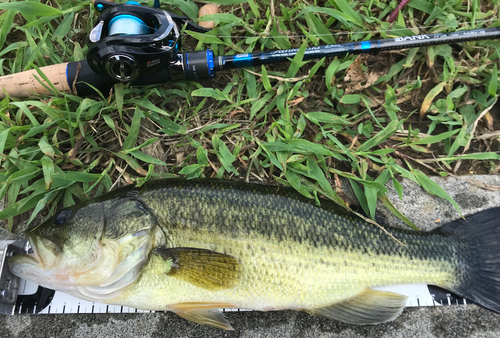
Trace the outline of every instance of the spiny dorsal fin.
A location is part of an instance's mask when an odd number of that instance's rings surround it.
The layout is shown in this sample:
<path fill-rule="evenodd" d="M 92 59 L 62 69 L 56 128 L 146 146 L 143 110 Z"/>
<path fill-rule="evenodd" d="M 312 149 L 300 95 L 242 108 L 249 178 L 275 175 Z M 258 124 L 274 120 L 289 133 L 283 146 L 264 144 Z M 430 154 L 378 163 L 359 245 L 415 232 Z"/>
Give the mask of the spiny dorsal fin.
<path fill-rule="evenodd" d="M 195 322 L 199 324 L 212 326 L 218 328 L 228 330 L 233 330 L 233 329 L 222 313 L 221 309 L 217 308 L 184 308 L 182 309 L 172 310 L 172 312 L 187 320 Z"/>
<path fill-rule="evenodd" d="M 399 294 L 385 291 L 379 291 L 367 289 L 356 296 L 344 301 L 332 305 L 328 307 L 306 310 L 310 314 L 340 321 L 352 324 L 364 325 L 369 324 L 377 324 L 393 320 L 401 314 L 405 305 L 407 297 Z"/>
<path fill-rule="evenodd" d="M 227 289 L 236 285 L 240 278 L 242 267 L 238 259 L 228 255 L 205 249 L 191 248 L 169 248 L 161 247 L 154 250 L 153 254 L 157 255 L 166 261 L 168 266 L 165 272 L 167 275 L 190 283 L 199 287 L 213 291 Z"/>

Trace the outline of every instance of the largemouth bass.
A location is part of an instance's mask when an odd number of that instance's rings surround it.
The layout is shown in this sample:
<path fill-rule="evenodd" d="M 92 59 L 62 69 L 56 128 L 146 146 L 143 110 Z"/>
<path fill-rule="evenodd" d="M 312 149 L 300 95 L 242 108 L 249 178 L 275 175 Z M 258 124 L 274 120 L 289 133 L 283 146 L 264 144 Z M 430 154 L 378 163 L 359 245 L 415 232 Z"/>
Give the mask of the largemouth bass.
<path fill-rule="evenodd" d="M 289 188 L 213 180 L 192 181 L 166 180 L 150 182 L 139 188 L 126 187 L 73 207 L 63 209 L 46 222 L 26 231 L 34 253 L 12 257 L 8 264 L 15 274 L 49 288 L 62 291 L 86 300 L 128 306 L 146 310 L 172 311 L 185 319 L 226 329 L 232 329 L 221 313 L 220 308 L 242 308 L 262 311 L 292 309 L 305 311 L 311 314 L 355 324 L 374 324 L 393 320 L 402 312 L 407 298 L 399 294 L 371 289 L 380 286 L 414 283 L 433 284 L 452 291 L 496 312 L 500 312 L 500 208 L 490 209 L 446 225 L 434 231 L 424 232 L 387 228 L 400 244 L 379 228 L 358 218 L 330 201 L 322 200 L 320 206 Z"/>

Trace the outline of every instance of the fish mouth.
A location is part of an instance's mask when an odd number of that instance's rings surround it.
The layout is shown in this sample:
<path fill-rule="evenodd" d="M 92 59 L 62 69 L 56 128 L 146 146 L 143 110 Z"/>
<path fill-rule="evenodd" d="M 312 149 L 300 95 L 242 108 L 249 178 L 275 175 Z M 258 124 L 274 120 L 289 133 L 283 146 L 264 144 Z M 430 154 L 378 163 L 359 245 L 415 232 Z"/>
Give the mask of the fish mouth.
<path fill-rule="evenodd" d="M 33 272 L 41 269 L 41 263 L 37 255 L 33 253 L 28 253 L 30 254 L 15 255 L 11 257 L 8 261 L 8 266 L 10 271 L 16 275 L 20 277 L 25 279 L 29 279 Z"/>
<path fill-rule="evenodd" d="M 12 273 L 24 279 L 29 280 L 41 285 L 54 278 L 54 273 L 53 269 L 56 263 L 57 259 L 53 252 L 50 250 L 52 246 L 50 241 L 36 236 L 27 236 L 28 241 L 32 252 L 25 254 L 12 256 L 8 261 L 8 267 Z"/>
<path fill-rule="evenodd" d="M 10 258 L 9 261 L 9 267 L 11 271 L 17 274 L 16 271 L 20 270 L 18 266 L 27 265 L 37 267 L 41 267 L 41 265 L 39 259 L 34 254 L 30 253 L 31 254 L 16 255 Z"/>
<path fill-rule="evenodd" d="M 30 267 L 40 268 L 42 266 L 41 262 L 36 245 L 35 245 L 32 237 L 28 236 L 27 239 L 29 243 L 29 248 L 31 248 L 32 252 L 27 254 L 15 255 L 10 258 L 8 262 L 10 270 L 17 275 L 23 278 L 21 271 L 25 270 L 25 268 Z"/>
<path fill-rule="evenodd" d="M 32 236 L 26 236 L 29 244 L 28 251 L 30 248 L 32 252 L 26 254 L 16 255 L 13 256 L 9 259 L 8 264 L 11 271 L 15 274 L 25 279 L 26 272 L 29 268 L 30 271 L 34 269 L 43 269 L 45 266 L 44 262 L 40 257 L 38 245 L 40 245 L 41 241 L 36 239 Z"/>

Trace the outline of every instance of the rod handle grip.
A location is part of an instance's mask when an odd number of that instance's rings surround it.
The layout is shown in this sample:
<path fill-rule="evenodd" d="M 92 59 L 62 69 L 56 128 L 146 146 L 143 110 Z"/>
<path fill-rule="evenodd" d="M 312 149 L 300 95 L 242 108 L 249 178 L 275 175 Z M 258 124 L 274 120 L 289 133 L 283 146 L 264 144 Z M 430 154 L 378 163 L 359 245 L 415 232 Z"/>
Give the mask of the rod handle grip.
<path fill-rule="evenodd" d="M 10 97 L 23 98 L 28 97 L 34 94 L 46 95 L 51 92 L 46 88 L 51 88 L 39 75 L 35 69 L 0 77 L 0 99 L 6 98 L 5 91 Z M 63 93 L 73 93 L 68 83 L 66 72 L 68 63 L 61 63 L 63 64 L 52 65 L 39 68 L 57 90 Z"/>

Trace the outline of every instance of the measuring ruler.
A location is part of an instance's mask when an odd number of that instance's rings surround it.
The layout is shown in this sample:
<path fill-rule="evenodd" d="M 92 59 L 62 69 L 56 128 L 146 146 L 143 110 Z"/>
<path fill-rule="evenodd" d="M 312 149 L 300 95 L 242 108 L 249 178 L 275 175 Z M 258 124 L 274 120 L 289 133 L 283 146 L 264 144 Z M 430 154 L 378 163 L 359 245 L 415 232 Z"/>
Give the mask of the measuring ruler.
<path fill-rule="evenodd" d="M 54 314 L 77 313 L 139 313 L 156 312 L 142 310 L 124 306 L 85 301 L 59 291 L 56 291 L 42 287 L 32 282 L 21 279 L 10 272 L 6 263 L 12 255 L 28 253 L 29 247 L 27 242 L 22 240 L 0 240 L 0 314 Z M 408 297 L 406 304 L 407 307 L 459 305 L 467 305 L 466 300 L 450 292 L 440 288 L 423 284 L 412 284 L 410 285 L 401 285 L 378 287 L 374 290 L 388 291 L 404 295 Z M 243 309 L 223 309 L 223 311 L 251 311 Z"/>

